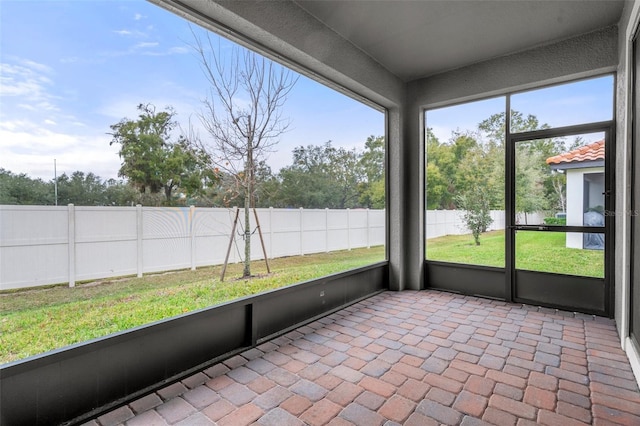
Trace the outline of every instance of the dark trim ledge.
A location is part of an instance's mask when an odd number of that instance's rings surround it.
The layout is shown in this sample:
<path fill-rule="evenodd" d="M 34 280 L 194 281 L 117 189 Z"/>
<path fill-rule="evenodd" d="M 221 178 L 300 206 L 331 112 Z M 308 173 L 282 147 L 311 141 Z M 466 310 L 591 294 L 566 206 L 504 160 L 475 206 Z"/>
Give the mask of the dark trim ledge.
<path fill-rule="evenodd" d="M 297 327 L 388 289 L 388 261 L 379 263 L 301 283 L 182 315 L 0 366 L 0 423 L 5 426 L 30 425 L 77 424 L 135 399 Z"/>

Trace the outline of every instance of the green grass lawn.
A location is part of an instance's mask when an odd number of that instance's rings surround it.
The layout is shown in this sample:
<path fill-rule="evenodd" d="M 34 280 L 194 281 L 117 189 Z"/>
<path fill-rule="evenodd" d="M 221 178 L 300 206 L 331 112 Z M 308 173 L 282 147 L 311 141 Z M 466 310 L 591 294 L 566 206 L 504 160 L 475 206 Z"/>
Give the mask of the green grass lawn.
<path fill-rule="evenodd" d="M 519 231 L 516 235 L 516 268 L 526 270 L 558 273 L 594 277 L 604 277 L 604 250 L 587 250 L 566 248 L 565 233 L 557 232 L 543 232 Z M 488 266 L 505 267 L 504 247 L 505 243 L 504 231 L 491 231 L 481 235 L 480 240 L 481 244 L 477 247 L 471 235 L 460 235 L 439 237 L 427 240 L 427 259 L 432 260 Z"/>
<path fill-rule="evenodd" d="M 426 250 L 428 260 L 434 260 L 487 266 L 504 267 L 505 263 L 504 243 L 505 245 L 504 231 L 494 231 L 483 233 L 480 237 L 481 246 L 476 246 L 471 234 L 465 235 L 450 235 L 436 238 L 428 239 Z"/>
<path fill-rule="evenodd" d="M 242 264 L 229 265 L 224 282 L 219 281 L 221 266 L 132 278 L 115 279 L 79 284 L 75 287 L 60 286 L 0 293 L 0 363 L 8 362 L 127 329 L 239 298 L 380 261 L 385 257 L 384 247 L 273 259 L 270 263 L 272 273 L 267 276 L 264 262 L 256 261 L 252 263 L 252 272 L 256 277 L 246 280 L 237 279 L 242 275 Z"/>

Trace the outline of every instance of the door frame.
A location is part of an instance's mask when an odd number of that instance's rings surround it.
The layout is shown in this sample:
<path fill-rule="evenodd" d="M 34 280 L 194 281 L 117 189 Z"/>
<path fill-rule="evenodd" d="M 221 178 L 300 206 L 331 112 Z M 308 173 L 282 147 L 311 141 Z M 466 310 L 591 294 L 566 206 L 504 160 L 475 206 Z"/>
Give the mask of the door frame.
<path fill-rule="evenodd" d="M 512 134 L 507 123 L 506 129 L 505 214 L 506 225 L 505 242 L 506 291 L 509 299 L 513 301 L 562 309 L 578 309 L 583 312 L 612 317 L 614 310 L 613 277 L 615 215 L 606 213 L 615 211 L 615 177 L 613 163 L 615 156 L 615 122 L 612 120 L 600 122 L 532 131 Z M 565 226 L 516 225 L 515 195 L 516 189 L 515 163 L 516 159 L 516 143 L 525 141 L 557 137 L 571 136 L 602 131 L 605 135 L 605 225 L 603 231 L 605 239 L 604 279 L 598 279 L 568 275 L 516 270 L 515 259 L 515 235 L 518 230 L 540 232 L 593 232 L 593 228 L 581 226 Z M 567 286 L 568 291 L 550 294 L 550 290 L 564 284 Z M 540 291 L 536 293 L 535 286 L 536 281 L 548 283 L 549 288 L 545 289 L 541 286 Z M 524 293 L 519 294 L 518 279 L 522 283 L 530 283 Z M 576 291 L 586 284 L 591 291 Z M 509 97 L 507 103 L 507 111 L 511 111 Z"/>
<path fill-rule="evenodd" d="M 631 109 L 631 124 L 632 128 L 630 158 L 631 165 L 630 170 L 630 180 L 631 184 L 630 197 L 630 210 L 631 216 L 629 222 L 630 230 L 629 253 L 629 287 L 628 308 L 627 337 L 636 353 L 640 353 L 640 329 L 637 337 L 634 332 L 634 318 L 640 315 L 635 309 L 634 299 L 637 295 L 634 286 L 634 282 L 640 280 L 640 269 L 635 264 L 634 260 L 640 253 L 640 248 L 635 243 L 636 237 L 640 231 L 633 216 L 639 213 L 640 203 L 640 198 L 637 194 L 640 174 L 637 170 L 640 165 L 640 150 L 638 146 L 640 139 L 640 126 L 637 120 L 640 115 L 640 66 L 640 27 L 635 30 L 632 40 L 631 59 L 632 80 Z"/>

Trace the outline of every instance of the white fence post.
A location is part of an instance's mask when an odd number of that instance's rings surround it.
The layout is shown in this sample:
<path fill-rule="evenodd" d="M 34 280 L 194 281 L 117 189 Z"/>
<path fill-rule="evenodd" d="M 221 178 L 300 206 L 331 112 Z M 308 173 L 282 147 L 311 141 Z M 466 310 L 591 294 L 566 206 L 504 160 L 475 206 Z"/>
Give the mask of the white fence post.
<path fill-rule="evenodd" d="M 143 213 L 141 204 L 136 204 L 136 225 L 137 247 L 137 277 L 143 277 Z"/>
<path fill-rule="evenodd" d="M 366 210 L 366 234 L 367 232 L 366 238 L 367 244 L 367 248 L 370 248 L 370 210 L 368 207 Z"/>
<path fill-rule="evenodd" d="M 238 228 L 236 228 L 236 230 L 232 237 L 234 239 L 233 241 L 235 250 L 232 249 L 232 253 L 230 263 L 238 263 L 242 260 L 240 255 L 238 251 L 238 239 L 237 241 L 236 237 L 238 234 Z M 237 226 L 238 226 L 243 229 L 245 224 L 240 216 L 238 216 L 238 221 Z M 233 207 L 233 212 L 240 208 L 238 207 Z"/>
<path fill-rule="evenodd" d="M 351 251 L 351 243 L 350 232 L 351 228 L 350 223 L 351 223 L 350 216 L 350 210 L 351 209 L 347 208 L 347 241 L 348 251 Z"/>
<path fill-rule="evenodd" d="M 75 209 L 74 204 L 68 204 L 68 255 L 69 287 L 75 287 L 75 274 L 76 270 L 75 253 Z"/>
<path fill-rule="evenodd" d="M 302 256 L 304 255 L 303 246 L 303 207 L 299 208 L 299 235 L 300 235 L 299 239 L 300 251 L 300 255 Z"/>
<path fill-rule="evenodd" d="M 196 213 L 195 206 L 190 206 L 189 215 L 190 243 L 191 241 L 191 270 L 196 270 L 196 246 L 195 223 L 195 215 Z"/>
<path fill-rule="evenodd" d="M 329 251 L 329 209 L 325 207 L 325 252 L 328 253 Z"/>
<path fill-rule="evenodd" d="M 270 237 L 269 246 L 269 258 L 273 258 L 273 242 L 274 238 L 273 225 L 273 207 L 269 207 L 269 233 Z"/>

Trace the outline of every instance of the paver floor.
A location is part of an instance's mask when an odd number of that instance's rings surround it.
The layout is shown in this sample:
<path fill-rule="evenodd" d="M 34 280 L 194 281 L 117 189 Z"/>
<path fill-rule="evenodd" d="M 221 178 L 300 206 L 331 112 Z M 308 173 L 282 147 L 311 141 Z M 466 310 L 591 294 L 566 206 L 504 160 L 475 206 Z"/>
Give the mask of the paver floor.
<path fill-rule="evenodd" d="M 626 356 L 621 349 L 614 321 L 604 318 L 432 291 L 403 291 L 382 293 L 261 345 L 91 421 L 86 425 L 194 425 L 363 425 L 533 425 L 640 425 L 640 394 Z"/>

